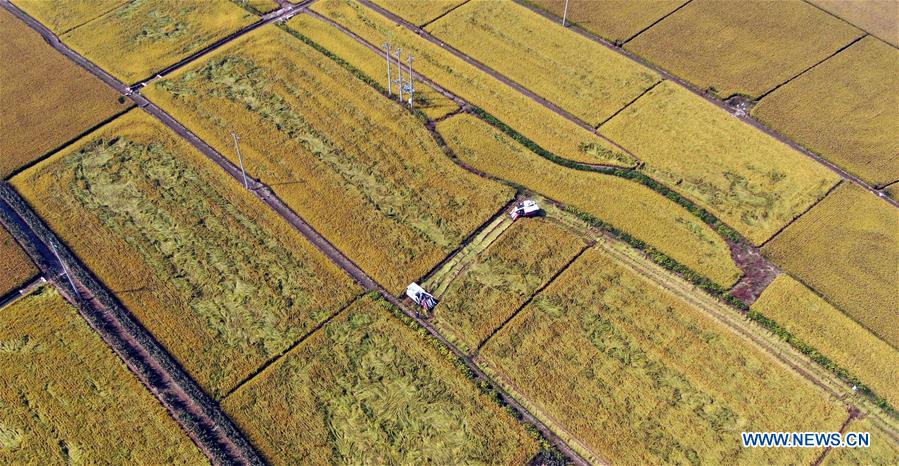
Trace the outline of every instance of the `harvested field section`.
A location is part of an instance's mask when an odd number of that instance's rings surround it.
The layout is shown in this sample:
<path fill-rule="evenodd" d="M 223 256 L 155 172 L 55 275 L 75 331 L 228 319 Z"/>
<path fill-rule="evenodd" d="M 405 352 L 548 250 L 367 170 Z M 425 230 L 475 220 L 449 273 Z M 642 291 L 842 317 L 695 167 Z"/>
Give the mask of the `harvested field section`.
<path fill-rule="evenodd" d="M 753 109 L 752 114 L 762 122 L 874 185 L 883 185 L 899 179 L 899 54 L 899 50 L 869 35 L 818 66 L 768 95 Z"/>
<path fill-rule="evenodd" d="M 4 9 L 0 8 L 0 63 L 5 63 L 0 69 L 0 103 L 4 108 L 0 124 L 0 178 L 6 178 L 17 169 L 31 162 L 127 107 L 116 102 L 117 92 L 82 68 L 68 60 L 47 44 L 40 35 Z"/>
<path fill-rule="evenodd" d="M 450 282 L 433 314 L 433 323 L 463 351 L 471 352 L 496 329 L 504 322 L 542 286 L 585 246 L 584 241 L 551 221 L 543 218 L 518 220 Z"/>
<path fill-rule="evenodd" d="M 313 41 L 338 56 L 385 88 L 387 84 L 386 73 L 386 60 L 383 52 L 379 54 L 353 38 L 343 33 L 332 25 L 318 18 L 308 15 L 298 15 L 287 23 L 290 28 Z M 415 108 L 422 111 L 429 119 L 436 119 L 459 109 L 458 105 L 452 100 L 437 91 L 429 85 L 416 81 L 415 90 Z M 395 79 L 396 74 L 395 62 L 392 62 L 391 77 Z M 404 68 L 404 76 L 408 75 Z"/>
<path fill-rule="evenodd" d="M 822 464 L 826 466 L 887 466 L 899 464 L 899 443 L 869 418 L 852 421 L 846 430 L 848 432 L 869 432 L 870 448 L 835 448 L 829 452 Z"/>
<path fill-rule="evenodd" d="M 3 370 L 0 394 L 0 464 L 198 464 L 209 463 L 160 404 L 55 289 L 44 287 L 4 308 L 0 314 L 0 366 Z"/>
<path fill-rule="evenodd" d="M 223 407 L 268 459 L 274 464 L 334 464 L 358 462 L 362 451 L 367 464 L 525 464 L 537 451 L 537 445 L 520 424 L 489 397 L 478 390 L 457 367 L 453 358 L 427 341 L 428 335 L 420 328 L 414 329 L 393 315 L 394 310 L 382 299 L 364 297 L 224 401 Z"/>
<path fill-rule="evenodd" d="M 724 110 L 679 86 L 667 81 L 657 86 L 600 128 L 601 132 L 631 151 L 645 163 L 643 170 L 651 177 L 679 192 L 714 214 L 757 245 L 762 243 L 825 195 L 839 181 L 836 174 L 781 142 L 738 120 Z"/>
<path fill-rule="evenodd" d="M 153 118 L 137 109 L 114 121 L 12 180 L 14 185 L 53 229 L 212 396 L 217 398 L 324 320 L 360 291 L 350 278 L 291 227 L 215 165 Z"/>
<path fill-rule="evenodd" d="M 763 248 L 763 253 L 794 276 L 824 296 L 854 320 L 895 348 L 899 348 L 899 328 L 896 324 L 896 312 L 899 307 L 899 269 L 899 210 L 854 184 L 843 184 L 810 211 L 797 220 Z"/>
<path fill-rule="evenodd" d="M 595 126 L 608 118 L 661 79 L 655 72 L 606 47 L 552 22 L 512 1 L 472 0 L 425 28 L 434 36 L 584 120 Z"/>
<path fill-rule="evenodd" d="M 128 2 L 130 0 L 55 0 L 51 1 L 45 0 L 11 0 L 13 4 L 46 26 L 57 34 L 62 34 L 72 29 L 88 22 Z M 6 30 L 6 25 L 2 26 L 0 30 Z"/>
<path fill-rule="evenodd" d="M 895 0 L 867 0 L 863 1 L 853 0 L 807 0 L 811 3 L 883 40 L 899 48 L 899 5 Z"/>
<path fill-rule="evenodd" d="M 899 405 L 899 387 L 895 383 L 899 378 L 899 351 L 882 341 L 790 276 L 783 274 L 778 277 L 761 295 L 751 308 L 773 320 L 804 342 L 815 348 L 842 368 L 846 369 L 894 406 Z"/>
<path fill-rule="evenodd" d="M 620 43 L 626 40 L 684 4 L 688 0 L 570 0 L 567 19 L 569 23 L 573 23 L 582 28 L 611 42 Z M 531 4 L 560 18 L 563 16 L 564 5 L 566 0 L 526 0 Z"/>
<path fill-rule="evenodd" d="M 0 296 L 4 295 L 19 288 L 19 287 L 38 274 L 38 270 L 27 255 L 4 227 L 0 224 L 0 265 Z"/>
<path fill-rule="evenodd" d="M 729 0 L 695 0 L 628 42 L 625 47 L 657 65 L 703 89 L 709 89 L 722 99 L 737 94 L 757 97 L 792 78 L 862 36 L 863 32 L 807 3 L 796 0 L 772 1 L 758 1 L 737 5 Z"/>
<path fill-rule="evenodd" d="M 570 206 L 608 223 L 649 244 L 653 247 L 726 288 L 732 285 L 740 276 L 740 271 L 731 259 L 729 248 L 721 237 L 711 228 L 678 204 L 635 182 L 614 176 L 576 170 L 560 166 L 538 156 L 483 122 L 469 115 L 459 115 L 438 124 L 438 129 L 458 157 L 465 163 L 490 175 L 513 182 Z"/>
<path fill-rule="evenodd" d="M 123 82 L 132 83 L 139 81 L 241 28 L 255 21 L 257 17 L 228 0 L 201 0 L 157 1 L 135 0 L 101 17 L 62 36 L 60 40 Z"/>
<path fill-rule="evenodd" d="M 273 0 L 230 0 L 242 6 L 247 6 L 263 14 L 273 11 L 279 8 L 279 4 Z"/>
<path fill-rule="evenodd" d="M 420 26 L 444 14 L 453 8 L 464 2 L 464 0 L 373 0 L 372 2 L 388 10 L 407 21 Z"/>
<path fill-rule="evenodd" d="M 574 438 L 580 449 L 616 464 L 741 464 L 784 463 L 809 464 L 819 452 L 811 449 L 745 449 L 738 443 L 740 431 L 835 431 L 847 417 L 845 408 L 818 389 L 697 309 L 624 266 L 599 248 L 590 248 L 482 348 L 479 360 L 537 407 L 537 412 Z"/>
<path fill-rule="evenodd" d="M 397 103 L 386 98 L 326 56 L 282 30 L 271 26 L 254 31 L 214 52 L 201 61 L 148 88 L 147 95 L 237 165 L 231 130 L 238 131 L 247 172 L 270 186 L 286 204 L 369 274 L 393 292 L 400 292 L 410 282 L 425 274 L 513 196 L 511 189 L 468 172 L 451 163 L 422 122 Z"/>
<path fill-rule="evenodd" d="M 379 46 L 389 41 L 415 56 L 415 69 L 422 74 L 456 95 L 496 116 L 513 128 L 545 149 L 567 159 L 588 163 L 598 163 L 629 167 L 634 166 L 634 161 L 591 132 L 566 119 L 496 79 L 412 32 L 391 22 L 377 13 L 354 1 L 348 0 L 321 0 L 313 4 L 311 9 L 350 30 L 372 44 Z"/>

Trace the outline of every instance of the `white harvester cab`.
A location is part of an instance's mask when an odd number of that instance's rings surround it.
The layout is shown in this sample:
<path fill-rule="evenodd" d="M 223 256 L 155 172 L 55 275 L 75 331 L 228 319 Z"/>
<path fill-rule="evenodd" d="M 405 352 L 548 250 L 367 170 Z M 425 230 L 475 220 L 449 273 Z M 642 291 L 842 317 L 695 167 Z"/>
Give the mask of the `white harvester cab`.
<path fill-rule="evenodd" d="M 429 313 L 437 304 L 439 302 L 429 293 L 416 283 L 411 283 L 406 290 L 406 295 L 416 303 L 420 305 Z"/>
<path fill-rule="evenodd" d="M 510 217 L 514 220 L 520 217 L 532 217 L 537 215 L 541 210 L 539 206 L 535 201 L 528 199 L 518 204 L 514 207 L 510 213 Z"/>

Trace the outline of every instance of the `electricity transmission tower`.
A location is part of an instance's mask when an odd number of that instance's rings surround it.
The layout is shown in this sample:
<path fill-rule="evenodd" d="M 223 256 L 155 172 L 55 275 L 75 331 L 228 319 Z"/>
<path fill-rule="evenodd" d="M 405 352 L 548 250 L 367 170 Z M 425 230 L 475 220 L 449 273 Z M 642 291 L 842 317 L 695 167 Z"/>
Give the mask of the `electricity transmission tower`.
<path fill-rule="evenodd" d="M 407 60 L 408 79 L 404 78 L 403 74 L 402 59 L 402 49 L 399 47 L 393 48 L 390 43 L 385 43 L 383 46 L 387 63 L 387 70 L 388 96 L 392 97 L 392 89 L 394 84 L 397 84 L 400 102 L 407 103 L 410 108 L 414 108 L 414 92 L 415 94 L 412 63 L 414 58 L 411 54 L 408 55 Z M 397 73 L 397 77 L 395 79 L 391 72 L 391 52 L 394 52 L 393 57 L 395 61 Z M 407 101 L 404 97 L 404 94 L 409 96 Z"/>

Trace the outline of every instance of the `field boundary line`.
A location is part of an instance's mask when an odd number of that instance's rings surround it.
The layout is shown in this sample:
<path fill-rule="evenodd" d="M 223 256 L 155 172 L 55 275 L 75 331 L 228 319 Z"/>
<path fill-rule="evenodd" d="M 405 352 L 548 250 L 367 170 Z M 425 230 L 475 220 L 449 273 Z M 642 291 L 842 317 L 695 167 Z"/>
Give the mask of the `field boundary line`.
<path fill-rule="evenodd" d="M 58 33 L 58 36 L 62 36 L 67 34 L 98 19 L 112 12 L 121 8 L 128 3 L 120 3 L 84 21 L 76 25 Z"/>
<path fill-rule="evenodd" d="M 844 422 L 838 431 L 842 434 L 845 434 L 845 432 L 851 422 L 858 417 L 858 413 L 854 410 L 850 410 L 849 416 Z M 832 446 L 828 445 L 821 453 L 813 463 L 811 463 L 811 466 L 817 466 L 821 465 L 826 457 L 832 450 Z"/>
<path fill-rule="evenodd" d="M 650 86 L 641 93 L 636 97 L 627 103 L 608 117 L 595 126 L 595 129 L 598 131 L 600 127 L 611 120 L 629 107 L 636 102 L 642 97 L 648 93 L 657 86 L 666 80 L 663 76 L 662 78 Z"/>
<path fill-rule="evenodd" d="M 236 393 L 255 378 L 259 376 L 269 368 L 319 331 L 341 314 L 349 307 L 369 292 L 362 292 L 352 298 L 321 322 L 317 324 L 311 329 L 292 343 L 284 350 L 273 356 L 250 374 L 243 379 L 222 396 L 218 403 L 222 404 L 232 395 Z"/>
<path fill-rule="evenodd" d="M 33 277 L 16 289 L 12 290 L 4 295 L 0 297 L 0 311 L 7 306 L 28 295 L 35 289 L 49 282 L 46 277 L 39 270 L 36 276 Z"/>
<path fill-rule="evenodd" d="M 834 52 L 803 70 L 794 76 L 781 83 L 776 85 L 769 90 L 763 93 L 753 100 L 757 103 L 761 102 L 765 97 L 782 87 L 787 85 L 794 80 L 802 76 L 813 69 L 841 53 L 842 52 L 863 39 L 869 35 L 866 32 L 862 30 L 862 35 L 852 40 L 847 44 L 839 48 Z"/>
<path fill-rule="evenodd" d="M 674 83 L 713 104 L 747 124 L 788 146 L 803 155 L 815 161 L 829 169 L 845 180 L 855 183 L 876 196 L 885 199 L 895 207 L 899 208 L 899 202 L 882 194 L 878 189 L 805 147 L 778 131 L 762 123 L 753 117 L 749 111 L 742 114 L 737 113 L 722 100 L 676 76 L 625 48 L 617 46 L 603 38 L 572 23 L 568 28 L 573 31 L 618 53 L 658 73 L 664 78 Z M 558 17 L 545 11 L 528 4 L 525 0 L 513 0 L 521 5 L 554 22 L 558 20 Z"/>
<path fill-rule="evenodd" d="M 470 2 L 472 0 L 465 0 L 458 4 L 454 6 L 445 12 L 430 20 L 426 22 L 419 26 L 422 29 L 439 20 L 443 18 L 453 12 L 457 9 Z"/>
<path fill-rule="evenodd" d="M 557 271 L 508 317 L 497 327 L 482 341 L 478 344 L 472 356 L 475 357 L 486 344 L 510 322 L 540 294 L 549 286 L 579 258 L 589 249 L 595 245 L 595 241 L 589 241 L 578 252 Z"/>
<path fill-rule="evenodd" d="M 894 48 L 899 49 L 897 46 L 884 39 L 878 35 L 873 33 L 850 21 L 832 12 L 828 11 L 821 7 L 807 0 L 802 1 L 822 11 L 827 14 L 844 22 L 862 31 L 866 34 L 871 36 L 893 47 Z"/>
<path fill-rule="evenodd" d="M 640 30 L 636 33 L 625 39 L 621 42 L 621 46 L 626 44 L 640 35 L 653 27 L 678 11 L 685 7 L 692 2 L 692 0 L 688 0 L 673 10 L 669 12 L 660 18 L 654 21 L 649 25 Z M 579 28 L 581 27 L 575 23 L 571 23 Z"/>
<path fill-rule="evenodd" d="M 760 250 L 773 240 L 794 223 L 798 220 L 803 217 L 815 207 L 817 206 L 840 186 L 845 182 L 841 180 L 836 183 L 818 199 L 816 200 L 804 210 L 775 232 L 767 239 L 756 247 Z"/>

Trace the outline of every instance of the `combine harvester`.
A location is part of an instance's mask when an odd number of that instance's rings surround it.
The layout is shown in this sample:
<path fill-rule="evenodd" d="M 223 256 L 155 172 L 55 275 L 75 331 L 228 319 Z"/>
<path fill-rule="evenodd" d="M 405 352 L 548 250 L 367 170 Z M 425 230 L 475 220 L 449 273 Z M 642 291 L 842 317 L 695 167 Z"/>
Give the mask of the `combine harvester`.
<path fill-rule="evenodd" d="M 438 302 L 432 295 L 416 283 L 412 283 L 406 287 L 406 295 L 425 310 L 425 315 L 429 315 Z"/>
<path fill-rule="evenodd" d="M 541 209 L 535 201 L 528 199 L 520 203 L 515 206 L 510 214 L 511 219 L 515 220 L 521 217 L 532 217 L 536 216 L 540 213 Z"/>

